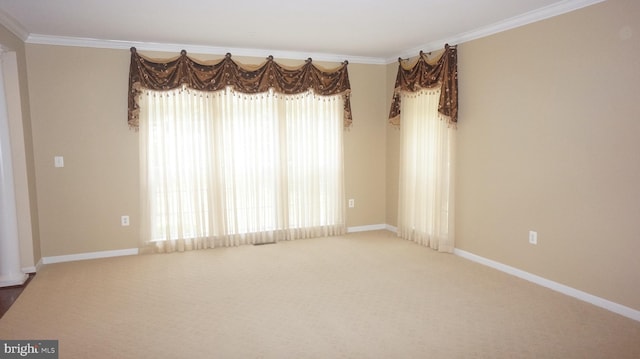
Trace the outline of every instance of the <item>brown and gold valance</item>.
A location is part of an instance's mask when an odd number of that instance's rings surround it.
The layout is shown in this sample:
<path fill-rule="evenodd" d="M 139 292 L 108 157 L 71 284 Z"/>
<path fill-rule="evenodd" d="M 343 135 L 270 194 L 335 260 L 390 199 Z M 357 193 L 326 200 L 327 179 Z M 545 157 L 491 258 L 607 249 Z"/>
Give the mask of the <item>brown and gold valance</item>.
<path fill-rule="evenodd" d="M 276 63 L 271 55 L 261 66 L 249 69 L 238 64 L 231 59 L 231 54 L 226 54 L 225 58 L 214 64 L 201 64 L 188 57 L 184 49 L 177 59 L 164 62 L 156 62 L 139 55 L 134 47 L 132 47 L 129 81 L 128 106 L 128 125 L 133 128 L 138 128 L 139 122 L 139 109 L 137 98 L 142 89 L 161 90 L 169 90 L 183 86 L 202 91 L 216 91 L 221 90 L 228 86 L 232 86 L 236 91 L 250 94 L 266 92 L 272 87 L 276 92 L 289 95 L 301 93 L 311 90 L 320 95 L 327 96 L 340 94 L 344 95 L 344 127 L 350 127 L 352 120 L 350 101 L 350 85 L 347 68 L 348 62 L 343 62 L 341 66 L 329 71 L 323 70 L 313 65 L 310 58 L 306 60 L 305 64 L 297 68 L 286 68 Z"/>
<path fill-rule="evenodd" d="M 421 89 L 433 87 L 438 85 L 442 86 L 438 109 L 440 113 L 448 117 L 450 124 L 454 125 L 457 123 L 458 111 L 457 46 L 450 46 L 447 44 L 444 51 L 436 63 L 432 65 L 427 62 L 427 57 L 421 50 L 418 60 L 411 68 L 404 68 L 401 58 L 398 70 L 392 102 L 389 117 L 389 122 L 394 125 L 400 125 L 400 92 L 404 91 L 415 92 Z"/>

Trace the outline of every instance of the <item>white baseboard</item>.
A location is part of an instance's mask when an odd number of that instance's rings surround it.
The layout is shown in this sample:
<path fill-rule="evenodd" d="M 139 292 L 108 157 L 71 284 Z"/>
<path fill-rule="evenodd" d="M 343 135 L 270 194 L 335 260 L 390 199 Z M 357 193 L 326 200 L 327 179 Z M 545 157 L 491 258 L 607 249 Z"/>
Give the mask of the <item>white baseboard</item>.
<path fill-rule="evenodd" d="M 27 274 L 36 273 L 39 271 L 43 264 L 43 259 L 41 258 L 35 266 L 24 267 L 23 266 L 22 271 Z"/>
<path fill-rule="evenodd" d="M 42 264 L 49 264 L 65 262 L 84 260 L 113 257 L 133 255 L 137 255 L 139 251 L 138 248 L 134 248 L 130 249 L 114 250 L 106 251 L 92 252 L 58 256 L 44 257 L 41 260 Z"/>
<path fill-rule="evenodd" d="M 35 273 L 37 272 L 37 267 L 35 266 L 31 266 L 29 267 L 25 267 L 21 268 L 22 272 L 26 274 Z"/>
<path fill-rule="evenodd" d="M 347 229 L 347 233 L 363 232 L 364 231 L 382 230 L 386 229 L 387 225 L 383 224 L 378 224 L 374 225 L 368 225 L 362 226 L 348 227 Z"/>
<path fill-rule="evenodd" d="M 526 280 L 558 292 L 592 304 L 634 320 L 640 321 L 640 311 L 605 299 L 547 279 L 527 272 L 477 255 L 460 249 L 454 249 L 454 254 L 466 259 L 482 264 Z"/>
<path fill-rule="evenodd" d="M 573 288 L 501 263 L 477 255 L 460 249 L 455 248 L 454 254 L 461 257 L 490 267 L 561 293 L 592 304 L 634 320 L 640 321 L 640 311 Z M 38 271 L 42 265 L 56 263 L 112 257 L 132 255 L 137 255 L 139 252 L 138 248 L 127 249 L 95 252 L 47 257 L 42 257 L 35 267 L 27 267 L 22 269 L 26 273 L 32 273 Z M 347 227 L 347 233 L 351 233 L 378 230 L 387 230 L 396 233 L 398 228 L 385 224 L 378 224 L 376 225 L 371 225 L 351 227 Z"/>
<path fill-rule="evenodd" d="M 34 267 L 28 267 L 22 269 L 26 273 L 30 273 L 37 272 L 42 265 L 49 264 L 83 260 L 132 255 L 138 255 L 139 252 L 138 248 L 127 249 L 84 253 L 66 255 L 45 257 L 41 258 L 37 265 Z M 347 233 L 380 230 L 385 230 L 395 231 L 395 227 L 384 224 L 378 224 L 374 225 L 370 225 L 350 227 L 347 228 Z"/>
<path fill-rule="evenodd" d="M 11 274 L 1 276 L 0 279 L 0 288 L 17 286 L 21 286 L 22 285 L 28 280 L 29 276 L 25 273 L 12 273 L 14 272 L 10 273 Z"/>

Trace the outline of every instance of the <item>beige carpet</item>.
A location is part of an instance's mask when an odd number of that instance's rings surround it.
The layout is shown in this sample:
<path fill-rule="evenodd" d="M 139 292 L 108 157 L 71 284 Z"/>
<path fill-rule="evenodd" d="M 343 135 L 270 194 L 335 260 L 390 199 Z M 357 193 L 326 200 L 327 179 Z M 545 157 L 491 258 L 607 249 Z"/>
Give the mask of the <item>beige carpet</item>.
<path fill-rule="evenodd" d="M 301 240 L 261 246 L 248 246 L 179 253 L 124 257 L 48 265 L 43 268 L 0 322 L 0 339 L 59 339 L 60 358 L 640 358 L 640 323 L 514 277 L 452 255 L 442 254 L 401 239 L 386 230 L 351 234 L 341 237 Z"/>

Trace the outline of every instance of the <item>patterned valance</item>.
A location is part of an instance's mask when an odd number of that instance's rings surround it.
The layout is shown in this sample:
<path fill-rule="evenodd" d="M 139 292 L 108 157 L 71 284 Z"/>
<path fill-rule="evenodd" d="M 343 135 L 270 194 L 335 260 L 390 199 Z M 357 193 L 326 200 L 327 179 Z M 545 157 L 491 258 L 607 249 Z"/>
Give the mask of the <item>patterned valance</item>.
<path fill-rule="evenodd" d="M 156 62 L 139 55 L 134 47 L 132 47 L 129 81 L 128 104 L 128 125 L 133 128 L 139 128 L 139 109 L 137 98 L 142 89 L 161 90 L 175 89 L 182 86 L 201 91 L 219 91 L 230 85 L 235 91 L 251 94 L 266 92 L 271 89 L 278 93 L 290 95 L 302 93 L 311 90 L 320 95 L 327 96 L 340 94 L 344 95 L 344 127 L 350 127 L 352 120 L 350 101 L 350 85 L 347 68 L 348 62 L 343 62 L 341 66 L 329 71 L 320 69 L 313 65 L 310 57 L 303 65 L 297 68 L 284 67 L 276 63 L 271 55 L 261 66 L 251 68 L 239 65 L 231 59 L 231 54 L 227 54 L 221 61 L 213 64 L 205 64 L 199 63 L 188 57 L 186 51 L 182 50 L 181 55 L 176 59 L 164 62 Z"/>
<path fill-rule="evenodd" d="M 389 117 L 389 122 L 394 125 L 400 125 L 400 104 L 401 100 L 400 93 L 401 91 L 415 92 L 421 89 L 442 86 L 438 110 L 441 114 L 446 116 L 451 124 L 455 126 L 457 122 L 458 112 L 457 50 L 457 46 L 450 46 L 447 44 L 443 53 L 436 63 L 432 65 L 427 62 L 427 56 L 421 51 L 417 62 L 411 68 L 404 68 L 402 59 L 399 59 L 399 65 L 391 107 Z"/>

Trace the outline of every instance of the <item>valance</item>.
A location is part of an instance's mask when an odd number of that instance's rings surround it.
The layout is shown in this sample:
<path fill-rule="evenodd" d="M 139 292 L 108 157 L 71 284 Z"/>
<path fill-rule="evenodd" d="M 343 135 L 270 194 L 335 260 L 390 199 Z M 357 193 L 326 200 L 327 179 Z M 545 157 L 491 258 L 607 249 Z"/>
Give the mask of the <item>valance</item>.
<path fill-rule="evenodd" d="M 136 100 L 142 89 L 161 90 L 175 89 L 182 86 L 201 91 L 217 91 L 229 86 L 242 93 L 252 94 L 266 92 L 271 88 L 276 92 L 289 95 L 302 93 L 311 90 L 320 95 L 327 96 L 342 94 L 344 98 L 344 127 L 350 127 L 352 120 L 350 101 L 350 86 L 347 68 L 348 62 L 344 61 L 338 68 L 329 71 L 320 69 L 312 64 L 311 58 L 307 59 L 304 65 L 297 68 L 287 68 L 277 64 L 270 55 L 266 62 L 255 68 L 243 67 L 232 60 L 229 53 L 220 61 L 211 65 L 199 63 L 188 57 L 186 51 L 182 50 L 179 58 L 163 62 L 156 62 L 139 55 L 134 47 L 132 47 L 129 80 L 128 105 L 128 125 L 133 128 L 139 128 L 139 106 Z"/>
<path fill-rule="evenodd" d="M 401 58 L 400 60 L 389 117 L 389 122 L 394 125 L 400 125 L 400 92 L 404 91 L 413 92 L 440 85 L 441 86 L 441 93 L 439 101 L 438 111 L 442 114 L 448 117 L 449 123 L 453 125 L 457 124 L 458 111 L 457 46 L 450 46 L 447 44 L 443 53 L 436 63 L 432 65 L 427 62 L 427 56 L 421 51 L 417 62 L 410 68 L 404 68 Z"/>

